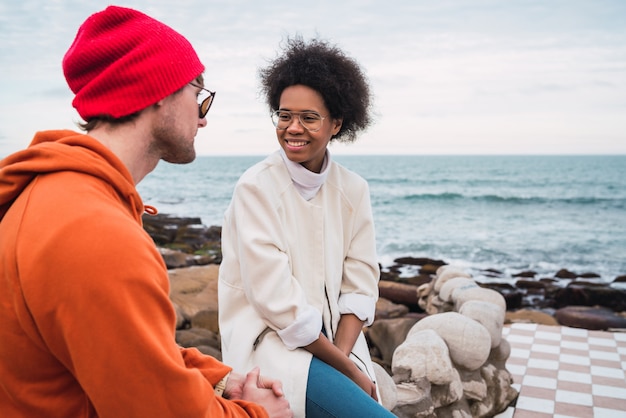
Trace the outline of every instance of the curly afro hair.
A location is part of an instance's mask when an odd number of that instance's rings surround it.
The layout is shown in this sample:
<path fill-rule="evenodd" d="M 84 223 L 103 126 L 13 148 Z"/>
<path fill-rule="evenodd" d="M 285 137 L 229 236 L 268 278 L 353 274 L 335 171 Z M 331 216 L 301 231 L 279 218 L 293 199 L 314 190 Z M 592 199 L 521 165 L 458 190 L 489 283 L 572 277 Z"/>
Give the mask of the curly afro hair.
<path fill-rule="evenodd" d="M 318 39 L 313 39 L 307 43 L 299 35 L 294 38 L 288 38 L 283 55 L 270 62 L 269 66 L 258 71 L 261 81 L 261 90 L 271 111 L 278 110 L 281 95 L 285 88 L 295 85 L 304 85 L 313 89 L 321 95 L 332 118 L 342 118 L 343 122 L 340 130 L 332 139 L 346 143 L 355 141 L 358 132 L 366 129 L 371 122 L 370 109 L 370 89 L 366 78 L 355 60 L 347 56 L 336 46 Z"/>

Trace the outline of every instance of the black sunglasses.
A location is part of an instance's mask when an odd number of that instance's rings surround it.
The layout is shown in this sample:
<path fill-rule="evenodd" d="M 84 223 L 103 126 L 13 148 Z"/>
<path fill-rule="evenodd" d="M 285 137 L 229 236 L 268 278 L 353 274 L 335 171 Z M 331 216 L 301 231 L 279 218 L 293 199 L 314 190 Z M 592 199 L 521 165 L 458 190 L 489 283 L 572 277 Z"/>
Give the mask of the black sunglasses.
<path fill-rule="evenodd" d="M 198 104 L 199 108 L 199 118 L 201 119 L 205 117 L 209 110 L 213 102 L 216 92 L 207 89 L 203 87 L 197 85 L 193 83 L 188 83 L 194 87 L 201 89 L 198 98 L 201 99 Z M 208 96 L 204 97 L 203 96 L 208 93 Z"/>

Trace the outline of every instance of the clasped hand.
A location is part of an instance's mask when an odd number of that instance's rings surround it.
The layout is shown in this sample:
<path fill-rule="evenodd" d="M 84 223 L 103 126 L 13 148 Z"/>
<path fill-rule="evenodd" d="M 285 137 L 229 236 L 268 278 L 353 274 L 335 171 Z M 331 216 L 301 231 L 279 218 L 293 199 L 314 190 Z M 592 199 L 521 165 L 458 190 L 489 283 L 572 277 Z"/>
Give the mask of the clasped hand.
<path fill-rule="evenodd" d="M 277 380 L 261 376 L 259 367 L 254 367 L 244 378 L 242 375 L 232 372 L 227 380 L 224 392 L 224 397 L 230 399 L 239 399 L 259 404 L 264 407 L 270 417 L 283 418 L 292 418 L 293 416 L 289 403 L 284 396 L 281 382 Z"/>

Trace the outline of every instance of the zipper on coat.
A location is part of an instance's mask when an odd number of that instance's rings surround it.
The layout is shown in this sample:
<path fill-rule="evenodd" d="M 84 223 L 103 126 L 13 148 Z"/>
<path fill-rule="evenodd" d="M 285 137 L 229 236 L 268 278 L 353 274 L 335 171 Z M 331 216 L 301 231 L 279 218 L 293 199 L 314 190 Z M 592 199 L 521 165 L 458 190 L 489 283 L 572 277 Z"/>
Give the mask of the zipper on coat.
<path fill-rule="evenodd" d="M 331 328 L 330 330 L 332 338 L 332 341 L 334 341 L 335 334 L 335 330 L 331 327 L 333 327 L 333 316 L 330 301 L 326 284 L 324 284 L 324 290 L 330 317 L 329 319 L 329 323 Z"/>
<path fill-rule="evenodd" d="M 253 351 L 255 351 L 259 343 L 261 342 L 265 335 L 271 331 L 271 329 L 270 327 L 266 327 L 259 335 L 255 340 L 253 344 Z"/>
<path fill-rule="evenodd" d="M 359 369 L 366 374 L 367 374 L 371 381 L 376 384 L 376 381 L 375 376 L 371 376 L 368 370 L 364 361 L 358 356 L 353 352 L 349 353 L 355 358 L 352 360 Z M 355 359 L 359 361 L 355 361 L 355 360 Z M 361 365 L 357 364 L 360 363 Z"/>

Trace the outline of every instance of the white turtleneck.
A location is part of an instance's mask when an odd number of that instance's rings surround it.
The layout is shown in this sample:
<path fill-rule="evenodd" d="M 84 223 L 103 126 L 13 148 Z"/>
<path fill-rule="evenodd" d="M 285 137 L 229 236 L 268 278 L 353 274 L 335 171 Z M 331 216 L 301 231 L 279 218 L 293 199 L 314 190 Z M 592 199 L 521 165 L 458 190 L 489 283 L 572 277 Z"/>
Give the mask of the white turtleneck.
<path fill-rule="evenodd" d="M 297 190 L 304 199 L 308 201 L 312 199 L 317 193 L 326 179 L 328 172 L 328 168 L 330 165 L 331 157 L 327 148 L 321 170 L 319 174 L 309 170 L 300 164 L 292 161 L 289 159 L 283 149 L 281 147 L 280 152 L 282 157 L 290 174 L 292 180 Z"/>

